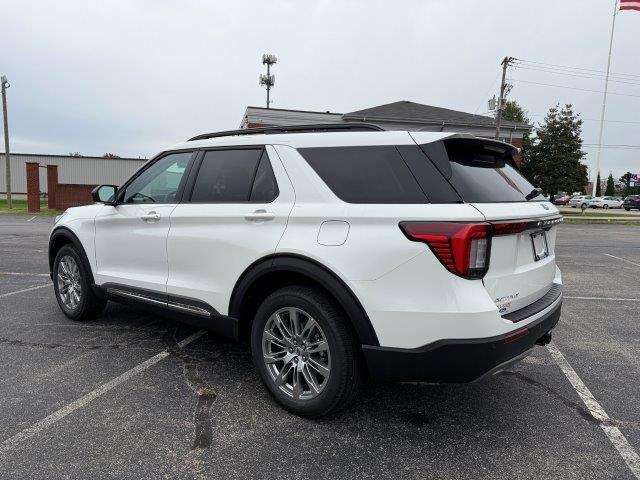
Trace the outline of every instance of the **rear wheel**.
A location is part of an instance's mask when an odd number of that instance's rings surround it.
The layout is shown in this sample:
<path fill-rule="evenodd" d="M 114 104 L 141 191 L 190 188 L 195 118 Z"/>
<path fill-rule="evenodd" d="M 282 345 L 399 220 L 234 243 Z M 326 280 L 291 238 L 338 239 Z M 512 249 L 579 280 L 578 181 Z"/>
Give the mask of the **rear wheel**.
<path fill-rule="evenodd" d="M 604 204 L 603 207 L 603 209 L 608 209 L 609 207 L 609 205 L 608 204 Z"/>
<path fill-rule="evenodd" d="M 631 209 L 627 207 L 624 207 L 625 211 L 630 211 Z"/>
<path fill-rule="evenodd" d="M 347 320 L 331 299 L 318 290 L 302 286 L 294 286 L 281 289 L 267 297 L 257 311 L 252 327 L 251 341 L 253 361 L 268 390 L 283 407 L 293 413 L 306 417 L 319 417 L 338 411 L 352 402 L 359 390 L 363 376 L 360 358 L 356 341 L 347 324 Z"/>
<path fill-rule="evenodd" d="M 100 314 L 106 306 L 106 300 L 100 299 L 93 292 L 89 278 L 88 267 L 83 262 L 81 257 L 72 245 L 65 245 L 58 252 L 54 261 L 53 270 L 53 276 L 55 296 L 62 311 L 70 319 L 80 321 L 92 318 Z"/>

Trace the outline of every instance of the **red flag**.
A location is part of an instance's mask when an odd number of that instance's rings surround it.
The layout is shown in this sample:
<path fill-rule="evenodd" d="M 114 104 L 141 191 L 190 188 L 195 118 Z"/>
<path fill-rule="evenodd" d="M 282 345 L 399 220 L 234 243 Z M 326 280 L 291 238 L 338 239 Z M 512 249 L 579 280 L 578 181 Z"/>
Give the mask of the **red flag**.
<path fill-rule="evenodd" d="M 640 11 L 640 0 L 620 0 L 619 10 L 621 11 L 626 10 L 633 10 Z"/>

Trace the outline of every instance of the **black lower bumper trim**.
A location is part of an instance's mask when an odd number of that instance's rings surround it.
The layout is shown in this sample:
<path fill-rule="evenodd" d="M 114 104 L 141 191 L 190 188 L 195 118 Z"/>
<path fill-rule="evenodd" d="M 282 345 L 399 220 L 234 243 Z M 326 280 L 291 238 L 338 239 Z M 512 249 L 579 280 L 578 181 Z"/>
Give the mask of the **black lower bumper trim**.
<path fill-rule="evenodd" d="M 464 383 L 473 381 L 528 351 L 559 322 L 562 299 L 554 308 L 536 321 L 506 335 L 479 339 L 461 339 L 443 340 L 414 349 L 389 348 L 364 345 L 363 352 L 369 372 L 373 379 L 387 381 L 413 381 L 443 383 Z"/>

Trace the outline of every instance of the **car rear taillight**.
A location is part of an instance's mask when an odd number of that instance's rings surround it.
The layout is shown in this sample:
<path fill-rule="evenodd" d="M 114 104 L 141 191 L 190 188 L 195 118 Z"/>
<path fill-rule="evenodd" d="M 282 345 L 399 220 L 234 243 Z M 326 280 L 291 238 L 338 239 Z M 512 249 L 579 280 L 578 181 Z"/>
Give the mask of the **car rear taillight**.
<path fill-rule="evenodd" d="M 495 223 L 479 222 L 401 222 L 400 227 L 409 240 L 426 243 L 444 266 L 451 272 L 462 277 L 470 279 L 478 279 L 483 277 L 488 270 L 489 262 L 491 238 L 495 236 L 518 234 L 530 228 L 530 221 L 504 221 Z"/>
<path fill-rule="evenodd" d="M 488 269 L 492 225 L 488 223 L 429 222 L 400 222 L 400 228 L 410 240 L 426 243 L 444 266 L 451 272 L 464 278 L 473 279 L 482 278 Z"/>

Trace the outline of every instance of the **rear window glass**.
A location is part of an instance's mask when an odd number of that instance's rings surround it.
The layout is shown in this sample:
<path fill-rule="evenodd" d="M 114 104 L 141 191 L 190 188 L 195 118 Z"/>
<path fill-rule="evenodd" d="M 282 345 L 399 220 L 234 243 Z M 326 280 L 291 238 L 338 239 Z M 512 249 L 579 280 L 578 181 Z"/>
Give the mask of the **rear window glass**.
<path fill-rule="evenodd" d="M 536 188 L 511 164 L 511 154 L 507 149 L 477 140 L 463 140 L 452 139 L 444 142 L 451 169 L 449 181 L 465 202 L 472 203 L 514 202 L 528 201 L 527 196 Z M 529 201 L 545 201 L 544 197 L 540 194 L 535 194 Z"/>
<path fill-rule="evenodd" d="M 351 146 L 347 147 L 299 148 L 300 153 L 314 170 L 335 194 L 342 200 L 349 203 L 382 204 L 396 203 L 405 204 L 428 203 L 427 199 L 402 157 L 394 146 Z"/>

